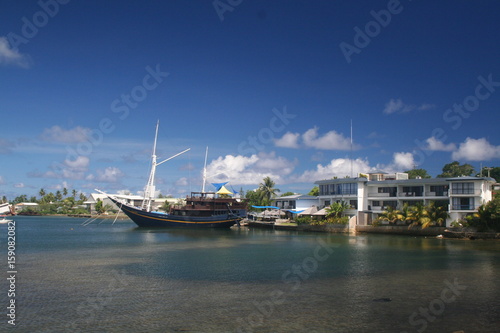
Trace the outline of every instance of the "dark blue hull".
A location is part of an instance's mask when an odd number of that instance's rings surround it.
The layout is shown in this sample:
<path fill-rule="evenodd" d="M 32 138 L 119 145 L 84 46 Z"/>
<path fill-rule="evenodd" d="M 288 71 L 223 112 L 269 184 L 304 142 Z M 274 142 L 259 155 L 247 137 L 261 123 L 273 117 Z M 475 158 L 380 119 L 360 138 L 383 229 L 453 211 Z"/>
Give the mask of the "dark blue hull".
<path fill-rule="evenodd" d="M 124 205 L 112 199 L 111 200 L 115 202 L 122 211 L 135 223 L 140 227 L 147 227 L 151 228 L 160 227 L 183 228 L 228 228 L 238 223 L 241 218 L 232 214 L 226 214 L 206 217 L 186 216 L 180 216 L 154 212 L 148 212 L 132 207 Z"/>

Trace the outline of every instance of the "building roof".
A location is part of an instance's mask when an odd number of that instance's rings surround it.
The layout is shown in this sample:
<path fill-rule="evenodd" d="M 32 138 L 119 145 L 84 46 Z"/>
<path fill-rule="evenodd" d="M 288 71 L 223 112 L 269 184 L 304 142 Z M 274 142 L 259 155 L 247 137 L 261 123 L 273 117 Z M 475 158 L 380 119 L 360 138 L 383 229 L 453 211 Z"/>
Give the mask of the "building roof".
<path fill-rule="evenodd" d="M 495 182 L 497 181 L 493 178 L 489 177 L 483 177 L 465 176 L 459 176 L 461 177 L 444 178 L 448 181 L 455 181 L 474 180 L 483 180 Z"/>
<path fill-rule="evenodd" d="M 369 179 L 362 177 L 355 177 L 353 178 L 344 178 L 328 179 L 316 181 L 315 184 L 321 185 L 322 184 L 342 183 L 348 183 L 361 182 L 365 182 Z"/>
<path fill-rule="evenodd" d="M 289 200 L 306 199 L 317 199 L 317 196 L 313 196 L 298 194 L 294 195 L 292 195 L 280 197 L 275 198 L 272 200 Z"/>

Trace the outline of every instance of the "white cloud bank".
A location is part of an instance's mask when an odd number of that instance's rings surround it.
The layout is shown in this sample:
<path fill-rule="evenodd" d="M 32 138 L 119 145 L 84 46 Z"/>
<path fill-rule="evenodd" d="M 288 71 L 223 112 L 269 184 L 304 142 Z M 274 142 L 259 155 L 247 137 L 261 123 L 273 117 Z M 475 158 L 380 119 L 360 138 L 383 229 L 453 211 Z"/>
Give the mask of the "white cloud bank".
<path fill-rule="evenodd" d="M 312 148 L 320 150 L 351 150 L 351 141 L 349 137 L 345 137 L 340 133 L 333 130 L 328 132 L 323 135 L 319 135 L 317 126 L 308 130 L 302 134 L 298 133 L 287 132 L 280 138 L 274 140 L 275 146 L 287 148 Z M 352 149 L 359 149 L 359 145 L 353 144 Z"/>
<path fill-rule="evenodd" d="M 434 137 L 429 137 L 426 141 L 428 145 L 426 149 L 428 150 L 435 151 L 452 151 L 456 150 L 456 145 L 453 143 L 446 144 L 439 140 Z"/>
<path fill-rule="evenodd" d="M 78 126 L 72 129 L 65 130 L 59 126 L 55 125 L 50 128 L 45 128 L 40 137 L 41 140 L 54 143 L 60 143 L 67 144 L 83 142 L 87 140 L 90 129 L 85 128 Z"/>
<path fill-rule="evenodd" d="M 424 103 L 418 106 L 416 105 L 410 104 L 406 104 L 400 99 L 391 99 L 387 102 L 383 111 L 384 114 L 405 113 L 407 113 L 415 110 L 422 111 L 434 108 L 435 106 L 436 105 Z"/>
<path fill-rule="evenodd" d="M 326 164 L 317 164 L 315 168 L 296 173 L 294 173 L 298 160 L 291 161 L 272 152 L 268 154 L 265 153 L 255 154 L 250 157 L 238 155 L 239 156 L 227 155 L 214 160 L 207 166 L 208 182 L 218 182 L 229 181 L 234 185 L 256 185 L 262 182 L 263 178 L 268 176 L 278 184 L 307 183 L 314 183 L 315 181 L 337 177 L 341 178 L 352 175 L 355 177 L 360 173 L 366 173 L 377 169 L 381 169 L 387 172 L 398 172 L 414 168 L 414 158 L 412 153 L 399 152 L 393 155 L 393 160 L 387 165 L 381 165 L 371 166 L 368 160 L 359 158 L 354 160 L 343 158 L 333 159 Z"/>
<path fill-rule="evenodd" d="M 452 157 L 455 160 L 483 161 L 488 161 L 494 159 L 500 158 L 500 146 L 495 146 L 488 142 L 485 138 L 475 139 L 468 137 L 465 142 L 461 143 L 457 151 L 453 152 Z"/>

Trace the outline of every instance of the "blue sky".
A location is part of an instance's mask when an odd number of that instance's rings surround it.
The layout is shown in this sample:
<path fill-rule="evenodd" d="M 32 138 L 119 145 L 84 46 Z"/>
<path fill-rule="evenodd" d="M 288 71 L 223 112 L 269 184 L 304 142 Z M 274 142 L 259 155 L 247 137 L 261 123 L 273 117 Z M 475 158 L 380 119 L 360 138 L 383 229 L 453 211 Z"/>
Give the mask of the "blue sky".
<path fill-rule="evenodd" d="M 497 1 L 253 1 L 245 0 L 195 1 L 94 1 L 42 0 L 38 1 L 0 1 L 0 107 L 2 118 L 0 137 L 0 193 L 11 199 L 20 194 L 37 195 L 41 187 L 50 192 L 65 188 L 91 193 L 95 187 L 110 192 L 127 191 L 140 194 L 147 180 L 155 125 L 160 120 L 158 159 L 165 158 L 191 147 L 187 153 L 160 166 L 157 171 L 158 190 L 178 197 L 200 189 L 205 150 L 209 146 L 208 181 L 229 181 L 235 189 L 254 189 L 265 176 L 270 176 L 281 190 L 307 194 L 317 180 L 375 170 L 402 171 L 417 167 L 426 169 L 433 177 L 440 173 L 443 165 L 454 160 L 479 166 L 500 166 L 500 137 L 498 127 L 498 110 L 500 106 L 500 23 L 498 16 L 500 5 Z M 350 125 L 352 120 L 354 137 L 351 154 Z"/>

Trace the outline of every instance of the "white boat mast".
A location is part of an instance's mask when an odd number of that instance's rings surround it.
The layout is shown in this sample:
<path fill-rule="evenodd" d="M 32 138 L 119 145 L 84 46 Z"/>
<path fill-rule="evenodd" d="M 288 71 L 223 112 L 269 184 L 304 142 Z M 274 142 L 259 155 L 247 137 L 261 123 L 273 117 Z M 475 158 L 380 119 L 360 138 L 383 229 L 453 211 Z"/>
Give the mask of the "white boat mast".
<path fill-rule="evenodd" d="M 203 177 L 202 188 L 201 192 L 204 193 L 205 191 L 205 187 L 207 176 L 207 169 L 206 167 L 207 163 L 208 151 L 208 147 L 207 145 L 206 150 L 205 159 L 203 173 Z"/>
<path fill-rule="evenodd" d="M 151 211 L 151 203 L 154 198 L 155 194 L 155 177 L 156 167 L 190 150 L 189 148 L 181 152 L 166 159 L 159 163 L 157 163 L 156 149 L 159 124 L 158 120 L 156 127 L 155 136 L 152 154 L 151 172 L 147 183 L 145 187 L 144 193 L 144 197 L 141 209 L 148 211 Z"/>

